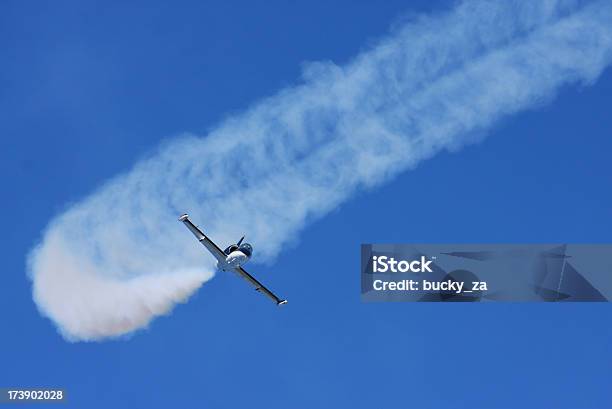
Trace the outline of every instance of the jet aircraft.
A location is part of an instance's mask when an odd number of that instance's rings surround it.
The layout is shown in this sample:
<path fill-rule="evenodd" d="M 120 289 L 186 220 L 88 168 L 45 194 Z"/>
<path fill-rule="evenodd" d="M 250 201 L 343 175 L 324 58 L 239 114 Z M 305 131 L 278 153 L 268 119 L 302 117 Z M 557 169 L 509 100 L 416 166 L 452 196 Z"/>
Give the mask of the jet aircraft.
<path fill-rule="evenodd" d="M 198 240 L 217 260 L 217 269 L 224 271 L 232 271 L 245 279 L 254 286 L 256 290 L 262 293 L 279 305 L 287 304 L 287 300 L 278 297 L 252 276 L 242 267 L 250 258 L 253 251 L 252 247 L 249 243 L 243 242 L 244 236 L 235 244 L 231 244 L 223 251 L 195 225 L 189 219 L 188 214 L 182 214 L 179 218 Z"/>

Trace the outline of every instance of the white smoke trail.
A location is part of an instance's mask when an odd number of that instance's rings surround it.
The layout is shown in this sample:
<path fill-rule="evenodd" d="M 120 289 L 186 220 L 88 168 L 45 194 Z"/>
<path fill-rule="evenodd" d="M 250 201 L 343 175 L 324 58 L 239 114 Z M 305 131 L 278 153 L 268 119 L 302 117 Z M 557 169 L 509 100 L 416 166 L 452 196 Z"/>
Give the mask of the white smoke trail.
<path fill-rule="evenodd" d="M 90 340 L 121 335 L 147 325 L 153 317 L 168 312 L 176 302 L 182 301 L 213 275 L 212 261 L 175 218 L 186 211 L 215 239 L 225 244 L 247 233 L 259 260 L 271 258 L 309 220 L 320 217 L 361 188 L 373 187 L 444 149 L 454 149 L 469 141 L 469 135 L 485 129 L 502 117 L 550 99 L 559 88 L 569 83 L 592 83 L 612 60 L 612 1 L 581 2 L 552 0 L 532 2 L 466 1 L 447 14 L 415 19 L 343 67 L 328 63 L 311 64 L 306 68 L 302 85 L 286 89 L 223 123 L 206 137 L 183 136 L 162 146 L 157 153 L 137 164 L 130 172 L 113 180 L 50 222 L 40 244 L 28 255 L 35 302 L 43 313 L 55 321 L 63 335 L 70 340 Z"/>

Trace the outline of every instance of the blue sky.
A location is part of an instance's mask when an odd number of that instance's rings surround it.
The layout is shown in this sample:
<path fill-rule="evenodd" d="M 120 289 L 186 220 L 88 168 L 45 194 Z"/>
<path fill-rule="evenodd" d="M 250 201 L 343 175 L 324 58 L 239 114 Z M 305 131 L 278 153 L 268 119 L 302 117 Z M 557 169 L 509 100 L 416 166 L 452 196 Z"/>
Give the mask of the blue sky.
<path fill-rule="evenodd" d="M 199 2 L 178 7 L 148 3 L 110 6 L 91 2 L 59 2 L 34 8 L 15 2 L 4 4 L 0 19 L 1 80 L 0 107 L 2 202 L 4 278 L 0 293 L 3 328 L 0 344 L 0 386 L 55 386 L 67 389 L 73 407 L 265 407 L 362 407 L 603 408 L 609 406 L 612 348 L 611 310 L 608 305 L 489 304 L 485 305 L 361 304 L 359 296 L 359 244 L 367 242 L 611 242 L 612 176 L 609 105 L 612 94 L 612 73 L 608 69 L 593 87 L 563 87 L 553 102 L 501 121 L 483 141 L 454 153 L 441 153 L 378 189 L 362 193 L 312 225 L 272 265 L 250 267 L 255 275 L 291 300 L 286 309 L 276 310 L 235 277 L 220 275 L 206 284 L 190 301 L 126 340 L 96 343 L 67 343 L 36 309 L 25 272 L 25 256 L 51 218 L 156 147 L 158 143 L 184 131 L 204 133 L 225 117 L 297 81 L 303 61 L 326 60 L 343 63 L 383 34 L 403 15 L 448 8 L 449 2 L 398 2 L 311 2 L 307 4 Z"/>

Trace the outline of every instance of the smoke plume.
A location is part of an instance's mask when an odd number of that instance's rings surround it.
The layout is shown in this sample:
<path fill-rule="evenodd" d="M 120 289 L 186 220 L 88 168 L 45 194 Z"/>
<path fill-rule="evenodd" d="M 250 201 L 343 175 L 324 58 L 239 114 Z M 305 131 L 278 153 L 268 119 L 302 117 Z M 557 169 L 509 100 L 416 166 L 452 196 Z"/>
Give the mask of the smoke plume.
<path fill-rule="evenodd" d="M 28 258 L 29 273 L 33 283 L 33 297 L 42 313 L 52 319 L 68 340 L 93 340 L 122 335 L 147 325 L 156 316 L 169 312 L 176 303 L 184 301 L 214 274 L 213 262 L 176 218 L 185 211 L 220 243 L 231 243 L 247 231 L 259 260 L 272 258 L 308 222 L 321 217 L 360 189 L 375 187 L 444 149 L 457 149 L 505 116 L 548 102 L 561 87 L 570 84 L 591 84 L 612 60 L 612 1 L 542 1 L 464 1 L 447 13 L 413 18 L 344 66 L 325 61 L 308 64 L 299 84 L 281 91 L 220 124 L 206 136 L 184 135 L 162 145 L 154 154 L 138 162 L 128 173 L 118 176 L 52 220 Z"/>

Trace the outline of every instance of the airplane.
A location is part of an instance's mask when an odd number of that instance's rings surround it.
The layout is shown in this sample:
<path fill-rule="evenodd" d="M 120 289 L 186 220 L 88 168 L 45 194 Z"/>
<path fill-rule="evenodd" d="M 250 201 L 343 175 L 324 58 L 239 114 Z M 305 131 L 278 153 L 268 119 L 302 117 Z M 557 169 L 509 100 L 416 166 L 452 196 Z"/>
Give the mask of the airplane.
<path fill-rule="evenodd" d="M 261 292 L 275 302 L 279 306 L 287 303 L 287 299 L 281 299 L 278 297 L 252 276 L 241 266 L 250 259 L 253 251 L 252 246 L 248 243 L 243 243 L 244 236 L 235 244 L 231 244 L 223 251 L 195 225 L 189 219 L 188 214 L 182 214 L 178 220 L 184 223 L 187 228 L 191 231 L 198 240 L 217 260 L 217 269 L 224 271 L 230 271 L 234 272 L 245 279 L 255 287 L 256 291 Z"/>

